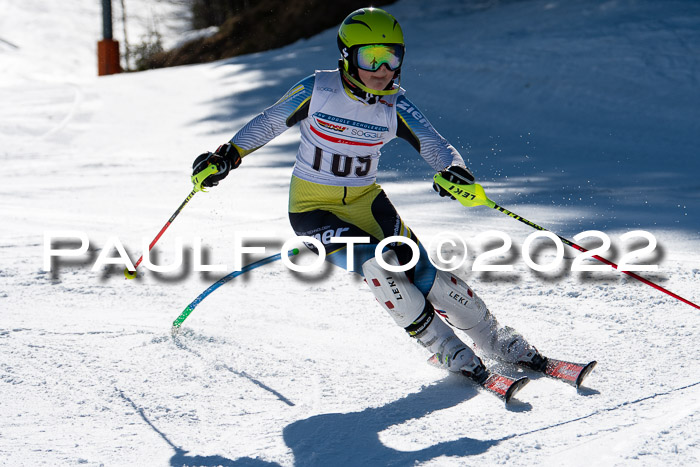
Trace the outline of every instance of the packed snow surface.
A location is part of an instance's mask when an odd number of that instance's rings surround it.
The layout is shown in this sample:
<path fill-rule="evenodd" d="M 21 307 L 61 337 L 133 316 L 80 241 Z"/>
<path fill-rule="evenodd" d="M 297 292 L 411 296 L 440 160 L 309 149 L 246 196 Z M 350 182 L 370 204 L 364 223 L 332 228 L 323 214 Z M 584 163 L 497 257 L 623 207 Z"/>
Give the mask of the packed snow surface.
<path fill-rule="evenodd" d="M 485 360 L 510 377 L 525 374 L 533 380 L 509 407 L 460 378 L 425 364 L 428 355 L 385 315 L 359 277 L 330 265 L 312 273 L 293 273 L 278 260 L 239 277 L 212 293 L 192 312 L 179 333 L 171 336 L 171 323 L 200 292 L 232 270 L 237 233 L 266 231 L 275 237 L 247 241 L 247 246 L 266 246 L 265 252 L 243 255 L 244 264 L 275 253 L 293 233 L 287 221 L 287 190 L 299 133 L 294 128 L 251 156 L 219 186 L 193 197 L 157 244 L 157 264 L 173 264 L 184 240 L 185 264 L 173 272 L 159 273 L 140 268 L 138 280 L 126 281 L 119 265 L 91 268 L 102 252 L 118 259 L 118 243 L 135 260 L 191 190 L 190 167 L 195 156 L 228 140 L 241 126 L 313 70 L 336 67 L 335 29 L 281 49 L 209 64 L 96 78 L 96 45 L 101 33 L 100 1 L 0 0 L 0 386 L 0 464 L 7 465 L 524 465 L 697 465 L 700 461 L 700 311 L 618 272 L 571 272 L 576 252 L 569 248 L 559 269 L 540 273 L 525 265 L 520 251 L 532 228 L 485 206 L 467 209 L 431 190 L 431 170 L 405 141 L 394 142 L 384 151 L 379 179 L 405 221 L 426 244 L 446 230 L 467 240 L 467 260 L 458 271 L 502 322 L 519 330 L 546 355 L 579 362 L 598 360 L 598 366 L 578 392 L 567 384 Z M 648 243 L 642 238 L 622 241 L 625 232 L 646 230 L 659 242 L 653 252 L 640 254 L 633 262 L 660 266 L 641 275 L 697 304 L 700 300 L 700 3 L 690 0 L 428 2 L 403 0 L 387 8 L 401 21 L 408 45 L 401 86 L 440 132 L 459 149 L 490 197 L 502 206 L 569 239 L 586 230 L 602 230 L 613 242 L 602 255 L 614 261 Z M 183 2 L 125 0 L 131 44 L 158 28 L 167 44 L 187 33 Z M 476 237 L 489 229 L 504 232 L 514 245 L 486 262 L 513 265 L 512 272 L 473 272 L 474 257 L 503 243 L 497 236 Z M 81 256 L 44 262 L 47 248 L 76 249 L 78 238 L 50 241 L 47 232 L 83 232 L 91 247 Z M 555 260 L 555 249 L 545 241 L 530 250 L 542 264 Z M 200 238 L 204 264 L 226 265 L 226 271 L 194 272 Z M 590 237 L 580 242 L 591 249 L 601 242 Z M 121 22 L 115 21 L 115 37 L 121 40 Z"/>

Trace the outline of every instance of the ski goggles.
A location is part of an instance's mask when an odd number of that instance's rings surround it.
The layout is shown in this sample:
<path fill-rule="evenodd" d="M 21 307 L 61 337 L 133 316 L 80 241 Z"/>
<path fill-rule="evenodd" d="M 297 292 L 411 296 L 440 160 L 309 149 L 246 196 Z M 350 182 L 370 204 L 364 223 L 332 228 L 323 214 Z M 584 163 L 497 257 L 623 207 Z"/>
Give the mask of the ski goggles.
<path fill-rule="evenodd" d="M 398 44 L 388 45 L 378 44 L 361 46 L 357 49 L 356 56 L 356 66 L 360 69 L 373 72 L 378 70 L 384 63 L 391 71 L 395 71 L 401 66 L 404 54 L 404 47 Z"/>

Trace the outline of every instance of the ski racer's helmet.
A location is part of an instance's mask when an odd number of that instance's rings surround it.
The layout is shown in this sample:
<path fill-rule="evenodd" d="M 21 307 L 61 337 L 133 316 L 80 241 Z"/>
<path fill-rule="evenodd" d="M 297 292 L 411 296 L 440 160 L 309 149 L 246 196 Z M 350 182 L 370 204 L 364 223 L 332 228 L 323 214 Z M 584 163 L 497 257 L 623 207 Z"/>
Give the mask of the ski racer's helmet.
<path fill-rule="evenodd" d="M 372 7 L 358 9 L 346 17 L 339 28 L 337 42 L 341 55 L 339 66 L 344 80 L 350 89 L 372 95 L 383 95 L 394 94 L 399 91 L 399 86 L 394 86 L 393 79 L 385 90 L 375 90 L 367 87 L 360 81 L 358 69 L 373 71 L 386 64 L 389 69 L 394 72 L 394 80 L 399 78 L 403 58 L 405 51 L 403 32 L 398 22 L 392 15 L 381 9 Z"/>

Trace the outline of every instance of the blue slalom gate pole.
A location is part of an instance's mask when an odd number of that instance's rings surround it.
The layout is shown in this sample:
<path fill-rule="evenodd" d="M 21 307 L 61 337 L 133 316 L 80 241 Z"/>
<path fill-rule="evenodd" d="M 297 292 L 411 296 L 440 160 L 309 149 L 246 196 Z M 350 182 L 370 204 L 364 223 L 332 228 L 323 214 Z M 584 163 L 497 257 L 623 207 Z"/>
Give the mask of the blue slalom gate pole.
<path fill-rule="evenodd" d="M 172 324 L 174 331 L 180 328 L 181 325 L 192 312 L 203 300 L 217 289 L 226 283 L 239 276 L 256 268 L 277 260 L 281 259 L 281 253 L 280 253 L 267 257 L 245 266 L 239 271 L 235 271 L 220 279 L 209 287 L 190 303 L 175 320 Z M 295 248 L 289 252 L 289 256 L 293 256 L 299 254 L 299 250 Z"/>

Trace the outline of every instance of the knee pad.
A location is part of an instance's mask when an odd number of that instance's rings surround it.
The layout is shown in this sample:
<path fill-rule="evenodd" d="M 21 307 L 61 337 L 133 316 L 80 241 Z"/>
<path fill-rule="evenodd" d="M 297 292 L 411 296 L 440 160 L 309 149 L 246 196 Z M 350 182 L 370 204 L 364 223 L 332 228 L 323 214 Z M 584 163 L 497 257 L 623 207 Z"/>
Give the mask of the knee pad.
<path fill-rule="evenodd" d="M 381 306 L 389 313 L 399 326 L 405 329 L 420 317 L 426 305 L 425 298 L 415 285 L 411 283 L 404 272 L 393 272 L 384 270 L 378 263 L 375 257 L 362 264 L 362 270 L 367 284 Z M 388 251 L 383 254 L 384 261 L 393 266 L 398 266 L 399 262 L 394 251 Z"/>
<path fill-rule="evenodd" d="M 488 311 L 484 303 L 467 285 L 464 281 L 446 271 L 438 270 L 434 283 L 427 297 L 430 302 L 439 310 L 439 314 L 451 325 L 461 330 L 467 331 L 475 327 L 484 320 Z"/>

